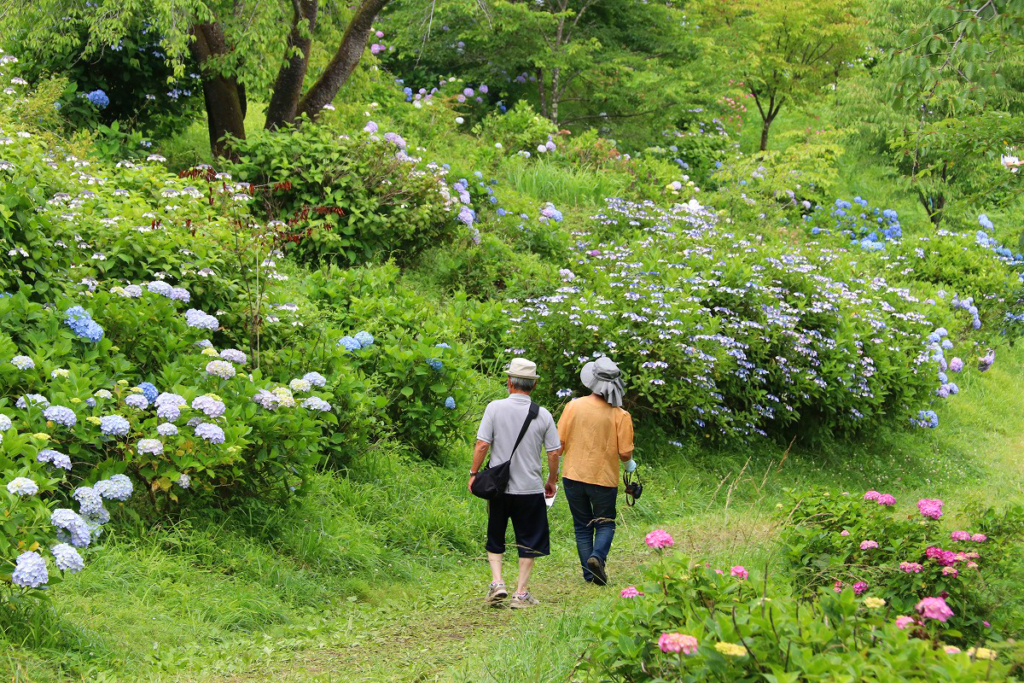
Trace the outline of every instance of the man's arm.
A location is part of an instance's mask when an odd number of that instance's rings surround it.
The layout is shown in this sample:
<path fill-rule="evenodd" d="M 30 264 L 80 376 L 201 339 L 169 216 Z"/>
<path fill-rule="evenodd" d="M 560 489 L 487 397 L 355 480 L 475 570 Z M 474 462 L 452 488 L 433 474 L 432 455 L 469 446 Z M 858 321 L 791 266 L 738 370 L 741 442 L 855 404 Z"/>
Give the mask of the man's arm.
<path fill-rule="evenodd" d="M 563 448 L 559 448 L 547 452 L 548 462 L 548 478 L 545 487 L 545 495 L 550 498 L 554 496 L 557 485 L 559 469 L 559 458 L 562 452 Z"/>
<path fill-rule="evenodd" d="M 472 493 L 472 484 L 476 474 L 480 469 L 491 445 L 484 440 L 477 440 L 474 448 L 471 468 L 467 488 Z"/>

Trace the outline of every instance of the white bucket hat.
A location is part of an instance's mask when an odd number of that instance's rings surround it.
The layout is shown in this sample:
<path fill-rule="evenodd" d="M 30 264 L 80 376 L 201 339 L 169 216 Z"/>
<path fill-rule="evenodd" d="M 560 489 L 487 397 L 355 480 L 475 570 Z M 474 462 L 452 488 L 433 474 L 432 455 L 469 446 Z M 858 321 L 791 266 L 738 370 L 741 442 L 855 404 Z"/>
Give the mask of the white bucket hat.
<path fill-rule="evenodd" d="M 621 407 L 624 394 L 624 386 L 619 369 L 616 364 L 607 357 L 603 356 L 596 360 L 588 363 L 584 366 L 580 374 L 581 382 L 594 393 L 602 397 L 611 405 L 615 407 Z"/>
<path fill-rule="evenodd" d="M 505 372 L 508 376 L 513 377 L 531 380 L 537 380 L 539 377 L 536 372 L 536 363 L 523 358 L 513 358 L 508 368 Z"/>

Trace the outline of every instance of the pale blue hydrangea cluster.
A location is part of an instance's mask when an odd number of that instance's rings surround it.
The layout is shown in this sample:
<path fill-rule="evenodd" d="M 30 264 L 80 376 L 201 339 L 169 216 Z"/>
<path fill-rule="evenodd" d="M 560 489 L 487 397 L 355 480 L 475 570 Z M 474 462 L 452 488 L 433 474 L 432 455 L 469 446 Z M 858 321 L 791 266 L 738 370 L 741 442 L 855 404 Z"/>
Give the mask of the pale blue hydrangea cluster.
<path fill-rule="evenodd" d="M 100 417 L 100 427 L 101 433 L 109 436 L 122 437 L 127 435 L 130 430 L 130 422 L 122 416 L 118 415 L 108 415 Z M 144 400 L 144 397 L 138 396 Z"/>
<path fill-rule="evenodd" d="M 61 452 L 51 449 L 42 449 L 37 456 L 37 460 L 42 463 L 48 463 L 56 467 L 71 471 L 72 464 L 69 456 Z"/>
<path fill-rule="evenodd" d="M 22 355 L 12 357 L 11 362 L 17 369 L 22 370 L 35 369 L 35 363 L 30 357 Z"/>
<path fill-rule="evenodd" d="M 280 404 L 280 400 L 277 395 L 265 389 L 261 389 L 252 398 L 252 400 L 266 410 L 275 410 Z"/>
<path fill-rule="evenodd" d="M 159 439 L 146 438 L 139 441 L 136 446 L 138 453 L 146 453 L 155 455 L 159 455 L 163 453 L 163 444 Z"/>
<path fill-rule="evenodd" d="M 182 473 L 176 483 L 183 489 L 191 489 L 191 480 L 188 474 Z"/>
<path fill-rule="evenodd" d="M 303 400 L 301 404 L 301 407 L 311 410 L 322 412 L 329 412 L 331 409 L 331 405 L 326 401 L 318 397 L 310 397 Z"/>
<path fill-rule="evenodd" d="M 89 517 L 97 517 L 102 515 L 103 506 L 102 497 L 93 487 L 83 486 L 76 489 L 72 497 L 80 504 L 80 514 Z"/>
<path fill-rule="evenodd" d="M 75 574 L 84 568 L 84 562 L 77 550 L 73 547 L 65 543 L 59 543 L 51 549 L 57 567 L 62 571 L 68 571 Z"/>
<path fill-rule="evenodd" d="M 146 288 L 149 292 L 170 298 L 172 289 L 171 285 L 161 281 L 153 281 L 145 284 Z"/>
<path fill-rule="evenodd" d="M 173 436 L 178 434 L 178 430 L 177 426 L 169 422 L 165 422 L 157 425 L 157 432 L 162 436 Z"/>
<path fill-rule="evenodd" d="M 144 410 L 149 407 L 149 402 L 143 394 L 139 393 L 133 393 L 125 397 L 124 401 L 126 405 L 137 410 Z"/>
<path fill-rule="evenodd" d="M 58 529 L 57 538 L 63 542 L 68 541 L 77 548 L 83 548 L 88 546 L 91 540 L 91 533 L 89 527 L 81 516 L 70 509 L 58 508 L 51 515 L 51 524 Z"/>
<path fill-rule="evenodd" d="M 368 332 L 362 331 L 353 336 L 345 336 L 340 339 L 337 345 L 345 348 L 349 352 L 353 352 L 370 347 L 374 342 L 374 337 Z"/>
<path fill-rule="evenodd" d="M 0 413 L 0 432 L 5 432 L 12 428 L 12 422 L 8 416 Z"/>
<path fill-rule="evenodd" d="M 130 479 L 124 474 L 114 474 L 107 479 L 97 482 L 93 488 L 104 499 L 123 502 L 129 499 L 133 492 L 133 485 Z"/>
<path fill-rule="evenodd" d="M 92 319 L 90 314 L 85 309 L 80 306 L 72 306 L 65 311 L 65 322 L 77 336 L 93 343 L 99 342 L 103 338 L 104 332 L 102 328 Z"/>
<path fill-rule="evenodd" d="M 195 431 L 196 436 L 203 439 L 212 444 L 223 444 L 225 441 L 225 435 L 223 431 L 219 426 L 208 423 L 204 423 L 196 426 Z"/>
<path fill-rule="evenodd" d="M 326 378 L 318 372 L 309 372 L 304 375 L 302 379 L 306 380 L 311 386 L 319 388 L 326 386 Z"/>
<path fill-rule="evenodd" d="M 28 394 L 19 398 L 16 403 L 16 407 L 23 410 L 28 408 L 30 405 L 34 407 L 47 407 L 50 405 L 48 400 L 44 396 L 37 394 Z"/>
<path fill-rule="evenodd" d="M 218 330 L 220 326 L 219 322 L 217 318 L 202 311 L 197 309 L 189 309 L 185 314 L 187 326 L 194 328 L 214 331 Z"/>
<path fill-rule="evenodd" d="M 219 418 L 225 413 L 226 407 L 224 403 L 215 397 L 208 395 L 198 397 L 192 401 L 191 405 L 192 409 L 200 411 L 210 418 Z"/>
<path fill-rule="evenodd" d="M 176 422 L 180 417 L 180 411 L 177 405 L 167 404 L 157 406 L 157 416 L 161 419 L 168 421 L 170 423 Z"/>
<path fill-rule="evenodd" d="M 26 588 L 37 588 L 48 583 L 48 574 L 45 559 L 35 551 L 28 551 L 19 555 L 16 561 L 16 566 L 11 578 L 13 584 Z"/>
<path fill-rule="evenodd" d="M 69 428 L 74 426 L 77 422 L 77 417 L 73 410 L 64 406 L 57 405 L 53 405 L 45 409 L 44 414 L 45 419 Z"/>
<path fill-rule="evenodd" d="M 236 364 L 243 365 L 247 363 L 247 357 L 245 353 L 236 349 L 225 349 L 220 352 L 220 357 L 225 360 Z"/>
<path fill-rule="evenodd" d="M 445 399 L 444 406 L 449 410 L 455 410 L 456 404 L 454 397 L 449 396 Z"/>
<path fill-rule="evenodd" d="M 24 477 L 16 477 L 9 482 L 6 487 L 8 492 L 13 495 L 24 496 L 34 495 L 38 492 L 39 488 L 34 480 Z"/>
<path fill-rule="evenodd" d="M 223 379 L 229 379 L 235 376 L 236 372 L 235 368 L 230 362 L 223 360 L 215 360 L 209 362 L 205 368 L 207 374 L 219 377 Z"/>

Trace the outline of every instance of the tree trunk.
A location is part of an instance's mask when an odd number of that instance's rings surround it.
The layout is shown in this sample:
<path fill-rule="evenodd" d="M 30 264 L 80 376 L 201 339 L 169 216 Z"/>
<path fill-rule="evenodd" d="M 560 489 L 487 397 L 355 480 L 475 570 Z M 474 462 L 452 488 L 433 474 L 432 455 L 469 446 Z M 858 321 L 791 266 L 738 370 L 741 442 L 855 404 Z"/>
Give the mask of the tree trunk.
<path fill-rule="evenodd" d="M 204 98 L 208 121 L 211 150 L 215 157 L 226 157 L 231 158 L 233 154 L 225 143 L 224 138 L 229 135 L 241 139 L 245 138 L 243 102 L 243 96 L 236 78 L 225 76 L 210 69 L 209 63 L 212 58 L 228 54 L 227 44 L 219 24 L 196 24 L 191 27 L 191 33 L 195 38 L 190 44 L 190 50 L 202 73 Z"/>
<path fill-rule="evenodd" d="M 341 87 L 345 84 L 357 65 L 364 51 L 372 29 L 372 24 L 378 14 L 390 0 L 362 0 L 355 12 L 346 29 L 337 52 L 321 76 L 300 101 L 297 108 L 296 117 L 306 113 L 310 120 L 315 120 L 324 106 L 332 101 Z"/>
<path fill-rule="evenodd" d="M 556 67 L 552 69 L 552 84 L 550 96 L 550 110 L 551 114 L 550 119 L 557 127 L 558 123 L 558 112 L 560 96 L 559 85 L 560 69 Z"/>
<path fill-rule="evenodd" d="M 769 132 L 772 121 L 771 117 L 763 120 L 763 128 L 762 126 L 760 145 L 760 151 L 766 151 L 768 146 Z"/>
<path fill-rule="evenodd" d="M 293 19 L 285 53 L 285 62 L 281 67 L 273 87 L 265 124 L 266 130 L 274 130 L 293 121 L 296 115 L 308 66 L 313 34 L 316 27 L 318 11 L 318 0 L 293 0 Z"/>

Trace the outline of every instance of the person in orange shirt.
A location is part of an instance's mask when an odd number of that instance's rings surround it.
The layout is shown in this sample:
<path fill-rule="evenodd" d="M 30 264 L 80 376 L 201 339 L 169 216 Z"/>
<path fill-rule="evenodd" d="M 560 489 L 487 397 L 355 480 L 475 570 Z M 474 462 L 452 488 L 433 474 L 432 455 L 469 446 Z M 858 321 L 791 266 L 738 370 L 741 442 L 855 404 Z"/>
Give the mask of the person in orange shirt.
<path fill-rule="evenodd" d="M 581 373 L 581 381 L 593 394 L 572 401 L 565 407 L 558 424 L 559 436 L 563 450 L 563 486 L 573 519 L 577 548 L 585 580 L 602 586 L 607 584 L 606 562 L 614 538 L 620 461 L 624 463 L 627 471 L 635 470 L 632 418 L 622 407 L 624 388 L 619 367 L 606 356 L 585 365 Z"/>

